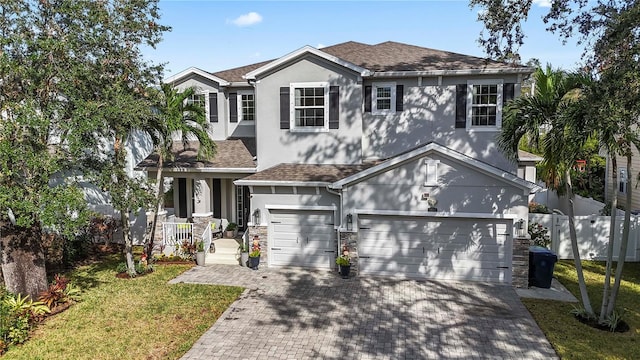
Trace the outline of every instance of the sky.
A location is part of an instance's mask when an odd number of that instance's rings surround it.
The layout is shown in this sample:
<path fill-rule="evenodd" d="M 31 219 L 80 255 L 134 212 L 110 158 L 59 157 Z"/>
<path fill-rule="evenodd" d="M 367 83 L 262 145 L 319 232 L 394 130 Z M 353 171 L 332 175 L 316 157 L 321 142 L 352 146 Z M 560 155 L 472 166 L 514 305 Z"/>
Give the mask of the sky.
<path fill-rule="evenodd" d="M 281 57 L 306 45 L 321 47 L 351 41 L 374 44 L 386 41 L 393 41 L 481 57 L 486 57 L 477 40 L 483 27 L 476 19 L 478 10 L 469 8 L 467 0 L 417 1 L 203 1 L 160 0 L 161 23 L 173 29 L 165 34 L 163 40 L 156 48 L 142 48 L 145 58 L 155 63 L 166 63 L 165 78 L 193 66 L 206 71 L 214 72 Z M 542 16 L 548 11 L 549 0 L 535 0 L 529 19 L 524 27 L 527 37 L 520 53 L 523 62 L 535 57 L 543 63 L 569 70 L 578 67 L 582 51 L 575 43 L 563 45 L 558 36 L 545 30 Z"/>

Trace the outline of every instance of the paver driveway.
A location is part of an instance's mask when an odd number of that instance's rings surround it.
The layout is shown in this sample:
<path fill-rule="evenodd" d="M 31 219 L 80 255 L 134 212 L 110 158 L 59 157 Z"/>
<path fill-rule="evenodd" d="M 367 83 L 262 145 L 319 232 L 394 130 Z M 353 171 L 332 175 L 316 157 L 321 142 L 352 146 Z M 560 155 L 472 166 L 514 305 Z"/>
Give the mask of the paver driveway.
<path fill-rule="evenodd" d="M 254 271 L 236 266 L 216 265 L 204 267 L 195 267 L 172 281 L 177 282 L 234 285 L 248 288 L 241 296 L 195 344 L 182 359 L 485 359 L 547 359 L 558 357 L 511 287 L 478 283 L 362 277 L 343 280 L 333 273 L 295 269 L 263 269 Z"/>

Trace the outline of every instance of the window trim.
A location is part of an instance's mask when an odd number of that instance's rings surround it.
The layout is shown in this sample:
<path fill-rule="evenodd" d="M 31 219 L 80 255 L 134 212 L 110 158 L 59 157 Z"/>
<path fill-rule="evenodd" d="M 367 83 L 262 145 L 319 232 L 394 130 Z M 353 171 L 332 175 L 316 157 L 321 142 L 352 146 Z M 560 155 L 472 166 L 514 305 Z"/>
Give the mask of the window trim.
<path fill-rule="evenodd" d="M 235 93 L 237 93 L 237 105 L 238 123 L 244 121 L 248 124 L 254 123 L 255 121 L 257 112 L 256 111 L 256 103 L 255 92 L 251 90 L 239 90 Z M 242 107 L 242 96 L 245 95 L 253 95 L 254 120 L 244 120 L 243 116 Z"/>
<path fill-rule="evenodd" d="M 210 123 L 209 120 L 209 93 L 212 91 L 207 90 L 203 90 L 197 89 L 199 90 L 194 91 L 193 96 L 202 96 L 203 98 L 203 107 L 204 107 L 206 123 Z M 190 98 L 186 98 L 188 99 L 185 99 L 185 105 L 189 103 Z"/>
<path fill-rule="evenodd" d="M 440 160 L 425 159 L 424 163 L 425 165 L 425 175 L 424 186 L 439 186 L 439 171 L 438 171 Z M 434 179 L 430 179 L 430 173 L 432 172 L 435 174 Z M 430 171 L 430 167 L 431 169 L 433 171 Z"/>
<path fill-rule="evenodd" d="M 371 90 L 371 113 L 374 115 L 383 115 L 392 114 L 396 112 L 396 100 L 397 96 L 396 91 L 396 82 L 373 82 Z M 377 87 L 389 87 L 391 91 L 390 104 L 390 109 L 377 110 L 377 102 L 378 98 L 377 93 Z"/>
<path fill-rule="evenodd" d="M 290 92 L 289 96 L 290 104 L 290 127 L 289 131 L 294 132 L 329 132 L 329 82 L 300 82 L 296 83 L 290 83 Z M 312 127 L 300 126 L 296 126 L 295 117 L 296 106 L 295 105 L 295 88 L 324 88 L 324 119 L 322 127 L 316 126 Z"/>
<path fill-rule="evenodd" d="M 502 125 L 503 94 L 503 87 L 504 83 L 503 79 L 482 79 L 480 80 L 468 80 L 467 83 L 466 120 L 466 129 L 474 131 L 497 131 L 501 129 Z M 487 125 L 472 125 L 473 103 L 473 85 L 497 85 L 496 112 L 496 124 L 491 126 Z"/>

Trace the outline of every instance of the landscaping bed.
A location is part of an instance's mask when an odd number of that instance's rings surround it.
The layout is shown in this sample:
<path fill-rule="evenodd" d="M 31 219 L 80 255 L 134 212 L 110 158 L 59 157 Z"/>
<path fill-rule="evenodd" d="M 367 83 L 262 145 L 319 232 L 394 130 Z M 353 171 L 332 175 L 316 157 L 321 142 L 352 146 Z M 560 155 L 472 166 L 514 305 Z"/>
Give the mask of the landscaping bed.
<path fill-rule="evenodd" d="M 111 255 L 103 261 L 81 267 L 68 274 L 69 279 L 82 289 L 81 299 L 71 307 L 38 325 L 25 344 L 11 348 L 2 358 L 10 359 L 176 359 L 183 355 L 241 293 L 243 288 L 220 286 L 185 284 L 168 285 L 168 281 L 194 265 L 170 265 L 158 267 L 152 273 L 124 281 L 115 277 L 117 264 L 121 261 L 121 255 Z"/>
<path fill-rule="evenodd" d="M 613 332 L 597 329 L 579 321 L 571 312 L 573 308 L 580 305 L 549 300 L 521 299 L 562 359 L 640 359 L 640 263 L 625 263 L 617 308 L 625 311 L 624 322 L 629 326 L 629 330 L 625 332 Z M 595 311 L 599 312 L 602 296 L 602 285 L 604 280 L 605 262 L 583 261 L 584 273 L 592 304 Z M 556 264 L 554 276 L 578 298 L 580 297 L 575 268 L 572 261 L 561 261 Z"/>

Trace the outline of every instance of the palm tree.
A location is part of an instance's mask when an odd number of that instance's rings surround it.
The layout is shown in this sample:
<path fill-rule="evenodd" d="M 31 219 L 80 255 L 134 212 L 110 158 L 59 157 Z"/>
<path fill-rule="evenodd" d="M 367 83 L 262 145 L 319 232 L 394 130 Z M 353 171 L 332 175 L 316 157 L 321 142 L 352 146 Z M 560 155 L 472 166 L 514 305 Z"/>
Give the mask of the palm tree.
<path fill-rule="evenodd" d="M 588 80 L 585 76 L 578 74 L 570 74 L 560 70 L 554 70 L 548 64 L 545 70 L 538 68 L 533 74 L 535 86 L 533 95 L 520 97 L 509 102 L 505 107 L 502 131 L 498 138 L 498 145 L 507 157 L 515 161 L 520 141 L 525 136 L 530 142 L 530 146 L 540 149 L 544 158 L 540 175 L 548 187 L 556 190 L 567 202 L 570 236 L 583 306 L 586 312 L 593 316 L 593 311 L 587 291 L 577 244 L 573 206 L 573 196 L 570 172 L 580 149 L 590 134 L 588 127 L 577 123 L 576 109 L 574 105 L 581 96 L 581 89 Z"/>
<path fill-rule="evenodd" d="M 187 101 L 196 94 L 197 90 L 192 87 L 179 91 L 169 84 L 161 84 L 161 90 L 158 94 L 158 99 L 155 110 L 162 126 L 158 128 L 148 130 L 149 135 L 154 136 L 155 151 L 158 155 L 158 159 L 156 179 L 156 186 L 154 190 L 155 202 L 152 214 L 152 224 L 146 240 L 148 256 L 151 256 L 155 234 L 155 229 L 158 218 L 158 214 L 162 209 L 162 199 L 164 195 L 163 186 L 163 172 L 164 160 L 172 156 L 171 148 L 176 137 L 185 144 L 190 140 L 197 140 L 199 144 L 198 155 L 199 159 L 212 157 L 215 153 L 215 143 L 207 132 L 207 121 L 204 106 Z"/>

